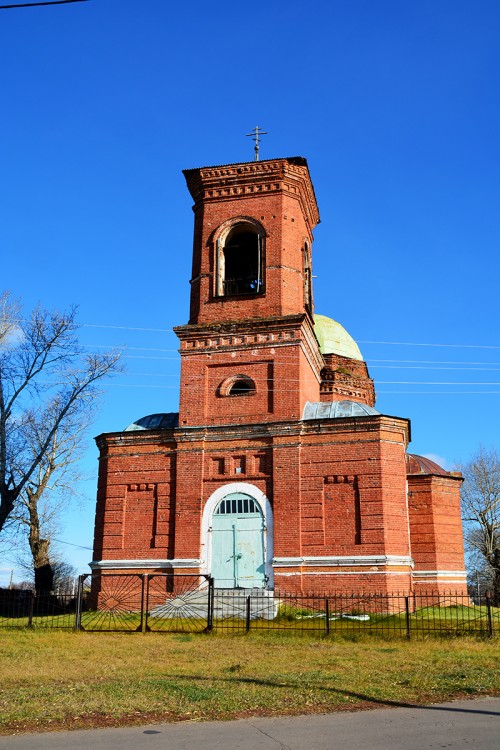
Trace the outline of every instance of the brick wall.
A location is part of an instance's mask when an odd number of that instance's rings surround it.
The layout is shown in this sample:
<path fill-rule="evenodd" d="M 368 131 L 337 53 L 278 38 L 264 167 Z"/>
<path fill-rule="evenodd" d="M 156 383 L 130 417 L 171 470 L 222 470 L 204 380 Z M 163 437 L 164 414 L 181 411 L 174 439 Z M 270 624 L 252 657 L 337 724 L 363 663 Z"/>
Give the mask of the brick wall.
<path fill-rule="evenodd" d="M 465 581 L 458 583 L 451 577 L 447 577 L 446 572 L 465 571 L 462 524 L 460 509 L 460 493 L 461 477 L 451 475 L 447 476 L 437 476 L 421 474 L 408 476 L 409 513 L 412 553 L 415 564 L 415 581 L 423 588 L 433 587 L 444 591 L 461 589 L 465 595 L 466 589 Z M 432 575 L 432 571 L 440 571 L 442 576 Z"/>

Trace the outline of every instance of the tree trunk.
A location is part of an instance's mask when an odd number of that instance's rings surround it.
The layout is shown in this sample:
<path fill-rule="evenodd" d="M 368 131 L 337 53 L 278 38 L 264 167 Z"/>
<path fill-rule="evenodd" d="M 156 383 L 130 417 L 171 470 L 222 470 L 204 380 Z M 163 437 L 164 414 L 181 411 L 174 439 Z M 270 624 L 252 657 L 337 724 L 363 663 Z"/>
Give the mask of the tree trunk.
<path fill-rule="evenodd" d="M 53 581 L 54 575 L 49 556 L 49 552 L 50 540 L 44 539 L 39 539 L 36 543 L 32 544 L 30 538 L 30 544 L 33 560 L 35 587 L 35 592 L 50 592 L 53 587 Z"/>
<path fill-rule="evenodd" d="M 32 556 L 33 562 L 35 585 L 35 592 L 50 592 L 53 587 L 53 581 L 54 575 L 49 555 L 50 539 L 44 539 L 40 537 L 40 523 L 37 505 L 41 492 L 39 491 L 33 493 L 28 490 L 29 532 L 29 544 Z"/>
<path fill-rule="evenodd" d="M 494 556 L 493 580 L 492 583 L 492 604 L 497 607 L 500 607 L 500 551 L 496 550 Z"/>

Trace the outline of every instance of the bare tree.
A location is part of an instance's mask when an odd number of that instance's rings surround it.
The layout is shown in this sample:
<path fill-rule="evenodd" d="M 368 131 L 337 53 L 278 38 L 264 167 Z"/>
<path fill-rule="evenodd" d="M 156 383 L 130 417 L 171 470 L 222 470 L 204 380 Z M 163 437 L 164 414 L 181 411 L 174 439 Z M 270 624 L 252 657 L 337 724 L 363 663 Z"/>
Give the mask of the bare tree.
<path fill-rule="evenodd" d="M 490 580 L 494 604 L 500 607 L 500 455 L 497 450 L 481 447 L 475 456 L 468 462 L 460 467 L 464 480 L 461 491 L 462 513 L 464 525 L 464 536 L 467 550 L 472 557 L 481 561 Z"/>
<path fill-rule="evenodd" d="M 8 345 L 14 339 L 19 326 L 21 314 L 21 308 L 19 302 L 13 299 L 8 291 L 4 291 L 0 296 L 0 347 Z"/>
<path fill-rule="evenodd" d="M 101 354 L 85 353 L 76 336 L 75 308 L 62 313 L 37 307 L 26 320 L 21 317 L 19 305 L 5 293 L 0 298 L 0 532 L 10 523 L 21 522 L 28 526 L 30 547 L 36 571 L 48 565 L 46 582 L 51 583 L 49 548 L 50 540 L 41 534 L 42 522 L 40 515 L 40 501 L 44 494 L 61 490 L 71 468 L 79 457 L 82 433 L 92 419 L 101 380 L 120 370 L 120 355 L 115 352 Z"/>
<path fill-rule="evenodd" d="M 92 415 L 87 410 L 69 415 L 59 426 L 32 477 L 21 492 L 12 515 L 13 520 L 27 535 L 31 560 L 31 566 L 36 590 L 50 591 L 54 586 L 54 578 L 61 563 L 54 554 L 50 544 L 58 528 L 58 523 L 64 510 L 76 492 L 75 488 L 81 478 L 79 467 L 79 461 L 84 450 L 84 436 Z M 50 402 L 40 420 L 32 413 L 28 415 L 24 426 L 23 435 L 26 447 L 33 459 L 39 454 L 45 431 L 40 432 L 40 422 L 44 425 L 51 421 L 59 406 Z"/>

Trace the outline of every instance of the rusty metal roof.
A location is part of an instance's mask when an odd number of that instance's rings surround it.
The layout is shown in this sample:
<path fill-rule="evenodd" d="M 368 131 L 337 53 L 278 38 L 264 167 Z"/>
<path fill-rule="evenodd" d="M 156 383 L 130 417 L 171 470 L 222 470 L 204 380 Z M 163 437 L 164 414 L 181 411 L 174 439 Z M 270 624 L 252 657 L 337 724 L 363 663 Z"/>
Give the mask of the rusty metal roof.
<path fill-rule="evenodd" d="M 407 474 L 420 474 L 444 476 L 450 476 L 450 473 L 431 460 L 423 456 L 412 454 L 406 454 L 406 458 Z"/>

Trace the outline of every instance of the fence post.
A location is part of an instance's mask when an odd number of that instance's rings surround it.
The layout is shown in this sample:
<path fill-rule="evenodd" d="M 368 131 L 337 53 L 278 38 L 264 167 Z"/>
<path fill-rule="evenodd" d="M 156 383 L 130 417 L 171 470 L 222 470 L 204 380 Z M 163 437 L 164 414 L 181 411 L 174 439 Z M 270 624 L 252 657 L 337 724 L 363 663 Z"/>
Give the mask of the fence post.
<path fill-rule="evenodd" d="M 78 576 L 77 593 L 76 601 L 75 620 L 74 630 L 81 630 L 82 628 L 81 621 L 82 617 L 83 593 L 83 583 L 85 578 L 87 574 L 82 574 Z"/>
<path fill-rule="evenodd" d="M 207 606 L 207 621 L 206 632 L 212 632 L 213 628 L 213 621 L 214 599 L 214 579 L 210 576 L 208 579 L 208 599 Z"/>
<path fill-rule="evenodd" d="M 251 609 L 251 597 L 249 594 L 246 599 L 246 632 L 248 633 L 250 629 Z"/>
<path fill-rule="evenodd" d="M 492 596 L 491 591 L 486 591 L 485 593 L 487 613 L 488 627 L 488 634 L 489 638 L 493 638 L 493 624 L 491 604 L 491 600 Z"/>
<path fill-rule="evenodd" d="M 325 598 L 325 626 L 326 634 L 329 635 L 330 633 L 330 621 L 329 612 L 330 614 L 329 605 L 329 600 L 327 596 Z"/>
<path fill-rule="evenodd" d="M 136 630 L 138 632 L 145 633 L 145 603 L 145 587 L 148 576 L 147 574 L 139 574 L 141 581 L 141 600 L 140 621 L 139 625 Z"/>
<path fill-rule="evenodd" d="M 28 620 L 27 627 L 32 627 L 33 625 L 33 618 L 34 606 L 35 592 L 32 590 L 30 590 L 30 594 L 28 612 Z"/>
<path fill-rule="evenodd" d="M 405 596 L 405 608 L 406 630 L 406 635 L 407 639 L 411 639 L 411 632 L 410 609 L 410 600 L 409 596 Z"/>

